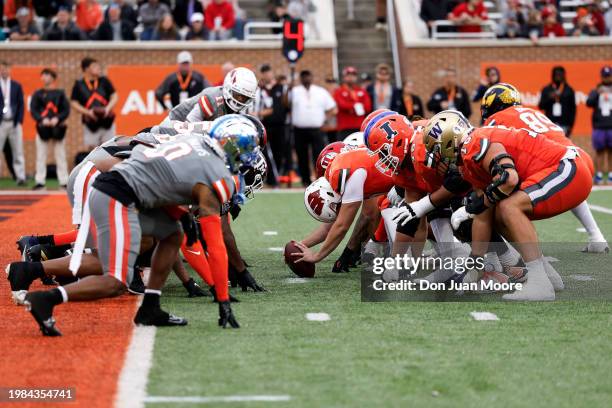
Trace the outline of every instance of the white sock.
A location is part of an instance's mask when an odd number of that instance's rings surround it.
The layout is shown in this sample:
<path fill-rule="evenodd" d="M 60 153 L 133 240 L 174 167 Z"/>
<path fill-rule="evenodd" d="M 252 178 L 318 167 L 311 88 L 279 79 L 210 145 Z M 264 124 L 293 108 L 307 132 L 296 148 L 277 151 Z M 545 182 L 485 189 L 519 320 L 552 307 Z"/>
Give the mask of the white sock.
<path fill-rule="evenodd" d="M 435 244 L 440 257 L 453 257 L 453 249 L 456 245 L 454 241 L 454 236 L 451 224 L 449 218 L 436 218 L 430 222 L 430 225 L 437 242 Z"/>
<path fill-rule="evenodd" d="M 62 287 L 64 286 L 58 286 L 57 288 L 61 294 L 62 296 L 63 303 L 64 303 L 68 302 L 68 296 L 66 290 Z"/>
<path fill-rule="evenodd" d="M 145 294 L 154 294 L 160 296 L 161 296 L 161 290 L 145 289 Z"/>
<path fill-rule="evenodd" d="M 543 256 L 532 261 L 525 263 L 528 270 L 527 280 L 533 279 L 538 280 L 543 278 L 548 280 L 544 267 L 544 263 Z"/>
<path fill-rule="evenodd" d="M 588 234 L 590 239 L 596 241 L 604 241 L 604 237 L 599 228 L 586 201 L 584 201 L 575 208 L 571 210 L 574 215 L 582 224 L 585 228 Z"/>
<path fill-rule="evenodd" d="M 505 266 L 516 266 L 520 262 L 521 258 L 519 253 L 511 244 L 506 241 L 508 249 L 505 253 L 499 255 L 500 262 Z"/>

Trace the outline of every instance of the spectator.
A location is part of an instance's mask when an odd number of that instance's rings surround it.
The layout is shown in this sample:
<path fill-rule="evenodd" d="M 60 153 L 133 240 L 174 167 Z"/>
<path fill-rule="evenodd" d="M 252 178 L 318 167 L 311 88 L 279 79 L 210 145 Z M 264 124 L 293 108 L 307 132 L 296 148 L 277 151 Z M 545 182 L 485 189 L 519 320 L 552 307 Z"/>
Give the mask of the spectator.
<path fill-rule="evenodd" d="M 113 138 L 115 134 L 114 115 L 113 109 L 117 102 L 118 98 L 112 83 L 103 75 L 101 67 L 97 60 L 86 56 L 81 62 L 81 68 L 83 72 L 83 78 L 75 81 L 71 95 L 71 107 L 82 115 L 83 131 L 83 141 L 86 149 L 90 150 Z"/>
<path fill-rule="evenodd" d="M 284 20 L 284 19 L 288 17 L 287 8 L 284 0 L 268 0 L 268 16 L 271 22 L 280 22 Z M 272 29 L 272 33 L 276 34 L 280 34 L 282 31 L 281 27 Z"/>
<path fill-rule="evenodd" d="M 311 172 L 310 163 L 314 163 L 318 155 L 327 143 L 325 136 L 321 129 L 327 117 L 337 114 L 336 104 L 330 94 L 323 88 L 313 84 L 313 75 L 309 70 L 300 71 L 300 79 L 301 85 L 292 88 L 290 93 L 291 120 L 293 128 L 295 143 L 295 148 L 298 159 L 298 167 L 303 186 L 308 186 L 311 181 Z M 309 159 L 309 145 L 313 153 Z"/>
<path fill-rule="evenodd" d="M 206 79 L 201 73 L 192 70 L 193 57 L 189 51 L 180 51 L 177 56 L 177 71 L 167 76 L 156 90 L 155 94 L 157 99 L 163 107 L 169 110 L 181 103 L 190 97 L 195 96 L 210 85 Z"/>
<path fill-rule="evenodd" d="M 610 36 L 612 36 L 612 4 L 609 3 L 609 6 L 607 10 L 604 15 L 605 24 L 606 30 L 606 34 Z"/>
<path fill-rule="evenodd" d="M 176 41 L 181 40 L 181 37 L 176 26 L 173 19 L 172 14 L 168 13 L 161 18 L 153 35 L 152 40 L 159 41 Z"/>
<path fill-rule="evenodd" d="M 123 19 L 121 15 L 122 9 L 118 4 L 111 4 L 108 8 L 104 22 L 99 26 L 94 36 L 94 39 L 100 41 L 133 41 L 137 39 L 134 33 L 134 27 L 129 19 Z"/>
<path fill-rule="evenodd" d="M 105 19 L 108 19 L 108 15 L 110 10 L 113 5 L 115 5 L 119 7 L 121 11 L 120 15 L 122 21 L 129 21 L 134 28 L 138 25 L 138 14 L 134 6 L 130 3 L 128 3 L 124 0 L 113 0 L 105 12 Z"/>
<path fill-rule="evenodd" d="M 603 15 L 596 4 L 591 3 L 586 7 L 579 7 L 576 11 L 576 16 L 573 21 L 575 27 L 572 36 L 597 36 L 604 35 L 605 31 L 605 23 Z"/>
<path fill-rule="evenodd" d="M 458 27 L 458 31 L 464 33 L 482 32 L 481 24 L 488 19 L 487 11 L 482 0 L 468 0 L 465 2 L 457 5 L 448 16 L 448 19 L 454 22 Z"/>
<path fill-rule="evenodd" d="M 501 38 L 517 38 L 525 36 L 527 19 L 527 10 L 522 1 L 523 0 L 508 0 L 508 8 L 503 13 L 502 20 L 499 25 L 499 31 L 498 33 Z"/>
<path fill-rule="evenodd" d="M 34 8 L 32 0 L 7 0 L 4 4 L 4 15 L 6 19 L 7 25 L 9 29 L 18 24 L 17 17 L 17 13 L 20 8 L 26 8 L 29 12 L 29 16 L 28 21 L 32 21 L 34 16 Z"/>
<path fill-rule="evenodd" d="M 334 115 L 328 117 L 325 122 L 322 128 L 327 137 L 328 143 L 338 141 L 337 132 L 337 117 Z M 332 76 L 325 78 L 324 88 L 332 95 L 338 87 L 338 80 Z"/>
<path fill-rule="evenodd" d="M 146 41 L 152 40 L 153 35 L 156 27 L 164 15 L 170 13 L 170 9 L 166 4 L 162 3 L 158 0 L 148 0 L 140 6 L 139 13 L 140 19 L 143 26 L 143 30 L 140 37 L 141 40 Z"/>
<path fill-rule="evenodd" d="M 192 23 L 192 19 L 195 14 L 199 14 L 203 15 L 204 11 L 202 1 L 198 0 L 176 0 L 175 5 L 173 11 L 173 17 L 175 22 L 178 27 L 182 28 L 191 24 Z"/>
<path fill-rule="evenodd" d="M 576 113 L 576 103 L 574 90 L 568 84 L 566 78 L 566 70 L 561 66 L 555 66 L 552 70 L 552 82 L 542 89 L 538 107 L 556 124 L 563 128 L 563 130 L 568 138 L 571 136 L 571 132 L 575 121 Z"/>
<path fill-rule="evenodd" d="M 288 87 L 276 81 L 272 69 L 269 64 L 264 64 L 260 69 L 260 79 L 258 92 L 256 100 L 256 114 L 261 120 L 267 131 L 268 138 L 268 142 L 271 152 L 270 165 L 268 171 L 268 184 L 276 186 L 278 183 L 278 169 L 284 168 L 284 148 L 287 142 L 286 133 L 286 126 L 288 98 Z"/>
<path fill-rule="evenodd" d="M 440 20 L 446 20 L 449 14 L 452 10 L 450 0 L 423 0 L 421 4 L 420 14 L 420 18 L 425 22 L 428 28 L 430 35 L 431 33 L 431 28 L 434 22 Z"/>
<path fill-rule="evenodd" d="M 32 0 L 33 6 L 36 16 L 43 18 L 43 31 L 47 29 L 51 24 L 53 19 L 57 14 L 61 6 L 71 8 L 74 1 L 70 0 Z"/>
<path fill-rule="evenodd" d="M 85 33 L 89 36 L 96 30 L 103 20 L 103 15 L 101 5 L 95 0 L 79 0 L 75 8 L 76 22 L 77 26 Z"/>
<path fill-rule="evenodd" d="M 394 102 L 398 100 L 400 91 L 390 82 L 392 70 L 390 66 L 384 63 L 382 63 L 377 65 L 375 70 L 376 74 L 376 80 L 371 84 L 366 87 L 369 96 L 371 101 L 373 110 L 384 108 L 390 109 Z"/>
<path fill-rule="evenodd" d="M 75 23 L 71 21 L 71 10 L 63 5 L 59 10 L 55 21 L 45 32 L 42 39 L 48 41 L 74 41 L 85 40 L 86 38 L 85 34 L 77 27 Z"/>
<path fill-rule="evenodd" d="M 420 97 L 414 93 L 414 84 L 412 80 L 407 77 L 403 85 L 401 95 L 400 97 L 392 109 L 406 116 L 411 120 L 416 117 L 423 117 L 425 116 L 423 104 Z"/>
<path fill-rule="evenodd" d="M 472 102 L 480 102 L 486 91 L 492 86 L 500 82 L 501 82 L 499 70 L 497 67 L 492 66 L 486 68 L 485 73 L 486 77 L 481 79 L 478 87 L 475 91 L 472 98 Z"/>
<path fill-rule="evenodd" d="M 239 6 L 238 0 L 232 0 L 232 5 L 234 9 L 235 21 L 234 27 L 232 31 L 233 33 L 233 37 L 239 40 L 244 40 L 244 27 L 247 21 L 246 11 Z"/>
<path fill-rule="evenodd" d="M 457 110 L 464 114 L 465 118 L 469 118 L 471 114 L 471 109 L 470 100 L 467 91 L 456 83 L 456 70 L 452 68 L 446 68 L 444 75 L 444 85 L 441 87 L 435 90 L 427 104 L 428 110 L 435 114 L 445 110 Z"/>
<path fill-rule="evenodd" d="M 539 37 L 541 37 L 543 32 L 543 26 L 541 14 L 538 9 L 529 9 L 528 14 L 525 31 L 525 36 L 529 38 L 532 42 L 536 43 Z"/>
<path fill-rule="evenodd" d="M 30 13 L 28 9 L 22 6 L 17 12 L 16 16 L 18 23 L 17 25 L 11 28 L 9 37 L 11 41 L 36 41 L 40 39 L 40 33 L 36 26 L 30 19 Z"/>
<path fill-rule="evenodd" d="M 66 132 L 66 123 L 70 110 L 70 105 L 64 91 L 55 87 L 57 75 L 53 69 L 46 68 L 41 71 L 42 88 L 35 91 L 31 98 L 30 105 L 30 112 L 37 125 L 36 150 L 36 161 L 35 190 L 45 188 L 47 168 L 47 149 L 49 144 L 53 144 L 57 175 L 60 186 L 65 188 L 68 180 L 68 174 L 64 140 Z"/>
<path fill-rule="evenodd" d="M 589 93 L 586 101 L 586 105 L 593 109 L 592 118 L 592 128 L 593 126 L 592 141 L 593 147 L 596 153 L 595 162 L 596 171 L 595 178 L 595 183 L 599 184 L 603 181 L 605 172 L 607 175 L 607 182 L 612 183 L 612 97 L 612 66 L 606 65 L 601 69 L 601 81 L 594 90 Z"/>
<path fill-rule="evenodd" d="M 555 7 L 548 7 L 543 9 L 542 13 L 541 13 L 543 21 L 543 31 L 542 33 L 543 37 L 564 37 L 566 34 L 564 29 L 562 25 L 559 21 L 559 18 Z"/>
<path fill-rule="evenodd" d="M 334 93 L 334 99 L 338 108 L 337 122 L 338 138 L 340 140 L 355 132 L 359 131 L 361 124 L 372 108 L 372 102 L 366 90 L 357 84 L 358 72 L 354 67 L 346 67 L 343 71 L 343 83 Z"/>
<path fill-rule="evenodd" d="M 232 33 L 232 30 L 235 24 L 235 16 L 234 9 L 231 3 L 226 0 L 214 0 L 205 8 L 205 21 L 207 29 L 209 32 L 209 40 L 226 40 L 230 38 Z"/>
<path fill-rule="evenodd" d="M 190 41 L 195 40 L 207 40 L 208 34 L 204 26 L 204 17 L 202 13 L 193 13 L 190 21 L 191 25 L 186 35 L 186 40 Z"/>
<path fill-rule="evenodd" d="M 0 61 L 0 150 L 3 150 L 8 139 L 10 145 L 12 156 L 12 166 L 15 173 L 17 186 L 25 185 L 26 176 L 25 173 L 25 162 L 23 150 L 23 143 L 22 126 L 24 114 L 24 96 L 21 84 L 15 81 L 10 78 L 10 64 L 5 61 Z"/>

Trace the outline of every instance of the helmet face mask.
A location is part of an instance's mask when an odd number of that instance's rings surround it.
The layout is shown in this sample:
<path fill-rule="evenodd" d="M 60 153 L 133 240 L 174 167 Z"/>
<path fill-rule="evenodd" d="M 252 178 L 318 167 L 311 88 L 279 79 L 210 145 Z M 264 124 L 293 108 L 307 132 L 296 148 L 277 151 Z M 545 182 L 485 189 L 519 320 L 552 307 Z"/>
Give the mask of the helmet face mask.
<path fill-rule="evenodd" d="M 256 191 L 260 190 L 263 186 L 267 171 L 267 163 L 263 154 L 260 150 L 257 150 L 257 158 L 253 164 L 251 165 L 244 164 L 240 166 L 239 171 L 243 179 L 244 189 L 244 193 L 247 199 L 253 199 Z"/>

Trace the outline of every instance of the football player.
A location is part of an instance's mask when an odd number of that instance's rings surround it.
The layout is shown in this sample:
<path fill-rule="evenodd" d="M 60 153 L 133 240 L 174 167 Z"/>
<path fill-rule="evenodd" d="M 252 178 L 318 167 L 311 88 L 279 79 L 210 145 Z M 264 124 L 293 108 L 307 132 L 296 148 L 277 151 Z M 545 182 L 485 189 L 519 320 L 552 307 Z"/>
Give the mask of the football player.
<path fill-rule="evenodd" d="M 88 197 L 83 217 L 83 224 L 88 224 L 88 209 L 96 225 L 99 257 L 104 269 L 104 276 L 91 276 L 74 283 L 47 291 L 27 293 L 24 301 L 45 336 L 60 336 L 52 316 L 54 306 L 70 300 L 91 300 L 123 293 L 133 274 L 133 264 L 138 252 L 142 230 L 137 208 L 151 210 L 174 205 L 195 205 L 199 207 L 201 233 L 208 238 L 207 247 L 212 272 L 215 276 L 215 282 L 227 282 L 227 253 L 223 242 L 219 212 L 223 204 L 233 197 L 235 189 L 230 171 L 237 172 L 240 163 L 248 163 L 254 159 L 254 152 L 260 141 L 259 132 L 248 119 L 237 116 L 223 118 L 211 136 L 187 136 L 177 141 L 154 147 L 138 146 L 133 150 L 130 158 L 113 166 L 111 171 L 98 176 Z M 164 236 L 160 241 L 152 258 L 151 273 L 143 301 L 134 319 L 135 323 L 147 325 L 186 325 L 186 320 L 169 314 L 160 308 L 161 289 L 176 258 L 182 239 L 181 226 L 159 213 L 152 223 L 156 233 Z M 219 303 L 219 326 L 240 327 L 231 310 L 227 285 L 217 285 L 217 296 Z M 79 269 L 86 233 L 80 229 L 71 264 L 71 270 Z"/>
<path fill-rule="evenodd" d="M 500 83 L 489 88 L 483 96 L 481 104 L 481 112 L 485 126 L 501 126 L 511 128 L 524 128 L 529 129 L 565 146 L 575 146 L 565 134 L 562 128 L 554 123 L 542 112 L 522 105 L 519 91 L 512 84 Z M 571 210 L 582 224 L 588 233 L 589 241 L 583 252 L 601 253 L 609 252 L 609 247 L 586 201 Z M 581 151 L 584 160 L 590 161 L 590 157 L 585 152 Z"/>
<path fill-rule="evenodd" d="M 554 300 L 555 292 L 551 279 L 560 280 L 559 276 L 551 275 L 545 267 L 535 228 L 531 221 L 555 216 L 575 207 L 588 197 L 592 184 L 592 171 L 580 150 L 572 146 L 563 146 L 531 130 L 490 127 L 475 129 L 461 113 L 456 111 L 443 111 L 430 119 L 424 130 L 424 142 L 436 165 L 441 163 L 461 166 L 463 178 L 475 188 L 468 205 L 454 212 L 451 221 L 455 227 L 468 218 L 473 218 L 472 236 L 474 253 L 483 257 L 486 248 L 481 247 L 490 240 L 493 227 L 510 241 L 515 242 L 528 270 L 527 280 L 523 288 L 503 297 L 507 300 Z"/>

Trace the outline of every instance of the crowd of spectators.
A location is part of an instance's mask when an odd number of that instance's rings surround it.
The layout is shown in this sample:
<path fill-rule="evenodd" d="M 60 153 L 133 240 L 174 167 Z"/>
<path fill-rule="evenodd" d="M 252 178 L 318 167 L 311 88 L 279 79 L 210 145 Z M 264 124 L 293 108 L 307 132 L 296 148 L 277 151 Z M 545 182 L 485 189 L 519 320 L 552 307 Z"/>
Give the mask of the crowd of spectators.
<path fill-rule="evenodd" d="M 612 3 L 607 0 L 585 0 L 575 8 L 575 15 L 571 20 L 571 29 L 565 30 L 560 10 L 561 0 L 491 0 L 499 12 L 500 17 L 493 26 L 498 38 L 528 38 L 535 42 L 540 38 L 575 36 L 595 36 L 612 35 Z M 431 28 L 436 21 L 444 20 L 452 22 L 454 26 L 439 27 L 439 31 L 454 31 L 462 33 L 482 32 L 485 22 L 491 21 L 484 0 L 422 0 L 420 12 L 420 17 L 426 24 L 431 34 Z"/>
<path fill-rule="evenodd" d="M 77 41 L 86 40 L 109 41 L 131 41 L 139 39 L 143 41 L 192 40 L 216 40 L 243 39 L 243 31 L 246 20 L 245 12 L 238 6 L 238 0 L 84 0 L 0 0 L 0 40 L 21 41 Z"/>

